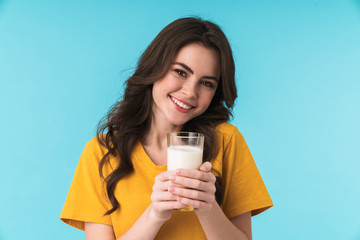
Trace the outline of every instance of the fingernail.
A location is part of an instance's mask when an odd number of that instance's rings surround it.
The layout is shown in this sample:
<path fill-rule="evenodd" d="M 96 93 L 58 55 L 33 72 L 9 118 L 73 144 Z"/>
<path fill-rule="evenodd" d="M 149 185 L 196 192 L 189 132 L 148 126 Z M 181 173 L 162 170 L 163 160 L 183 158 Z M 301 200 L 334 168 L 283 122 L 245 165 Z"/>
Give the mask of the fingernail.
<path fill-rule="evenodd" d="M 169 186 L 168 189 L 169 192 L 174 192 L 175 190 L 174 186 Z"/>
<path fill-rule="evenodd" d="M 200 170 L 201 171 L 206 173 L 211 171 L 211 169 L 207 170 L 207 168 L 205 167 L 201 167 Z"/>
<path fill-rule="evenodd" d="M 172 175 L 171 175 L 169 178 L 169 180 L 173 182 L 174 180 L 175 182 L 176 176 Z"/>
<path fill-rule="evenodd" d="M 181 170 L 179 169 L 177 169 L 176 172 L 176 174 L 181 174 Z"/>

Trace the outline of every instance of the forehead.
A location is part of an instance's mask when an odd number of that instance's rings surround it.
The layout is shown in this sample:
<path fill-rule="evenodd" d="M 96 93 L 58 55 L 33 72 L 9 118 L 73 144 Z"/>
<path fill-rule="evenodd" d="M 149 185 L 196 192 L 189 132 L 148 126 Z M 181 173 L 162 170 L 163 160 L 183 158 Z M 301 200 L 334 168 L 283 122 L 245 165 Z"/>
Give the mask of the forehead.
<path fill-rule="evenodd" d="M 219 57 L 217 51 L 211 48 L 206 47 L 199 43 L 191 43 L 181 48 L 176 55 L 173 62 L 180 62 L 185 64 L 189 67 L 196 73 L 200 74 L 213 75 L 219 77 L 220 73 L 220 62 Z"/>

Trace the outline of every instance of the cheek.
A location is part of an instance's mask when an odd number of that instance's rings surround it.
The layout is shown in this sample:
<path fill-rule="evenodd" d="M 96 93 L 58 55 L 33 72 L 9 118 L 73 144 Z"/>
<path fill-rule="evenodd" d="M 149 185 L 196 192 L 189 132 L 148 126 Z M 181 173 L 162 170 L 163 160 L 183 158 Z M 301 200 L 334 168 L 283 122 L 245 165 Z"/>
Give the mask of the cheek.
<path fill-rule="evenodd" d="M 202 100 L 201 98 L 201 102 L 203 106 L 203 107 L 207 109 L 211 102 L 215 94 L 215 90 L 214 92 L 206 92 L 208 93 L 204 94 Z"/>
<path fill-rule="evenodd" d="M 172 89 L 176 89 L 180 87 L 181 86 L 181 82 L 176 78 L 170 74 L 166 80 L 166 84 L 167 88 Z"/>
<path fill-rule="evenodd" d="M 177 79 L 172 76 L 170 75 L 172 74 L 169 74 L 162 79 L 157 82 L 154 83 L 154 88 L 156 88 L 161 91 L 168 92 L 173 90 L 179 87 L 179 81 L 177 81 Z"/>

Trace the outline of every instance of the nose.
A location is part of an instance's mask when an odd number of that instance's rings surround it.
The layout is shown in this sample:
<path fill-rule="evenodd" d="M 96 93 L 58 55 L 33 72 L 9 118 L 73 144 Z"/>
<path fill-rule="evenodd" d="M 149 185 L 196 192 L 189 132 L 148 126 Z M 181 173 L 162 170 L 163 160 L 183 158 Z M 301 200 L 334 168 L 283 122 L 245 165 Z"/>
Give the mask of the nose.
<path fill-rule="evenodd" d="M 182 89 L 182 93 L 188 98 L 192 98 L 192 99 L 197 97 L 198 93 L 197 92 L 197 85 L 196 81 L 189 79 L 183 84 Z"/>

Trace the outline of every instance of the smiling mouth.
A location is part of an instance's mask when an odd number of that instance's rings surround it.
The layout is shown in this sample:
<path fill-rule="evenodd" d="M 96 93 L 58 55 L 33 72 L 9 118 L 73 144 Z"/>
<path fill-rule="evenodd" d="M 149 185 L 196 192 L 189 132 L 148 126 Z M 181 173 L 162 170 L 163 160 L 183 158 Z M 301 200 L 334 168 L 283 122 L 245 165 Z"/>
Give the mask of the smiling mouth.
<path fill-rule="evenodd" d="M 186 104 L 171 96 L 170 97 L 175 104 L 180 107 L 185 109 L 189 110 L 193 107 L 191 106 Z"/>

